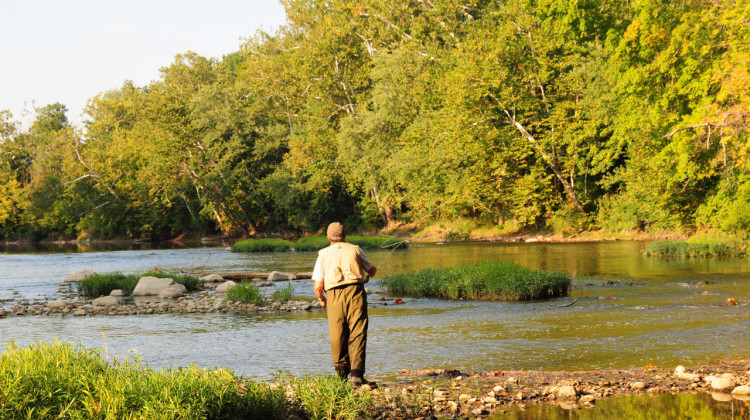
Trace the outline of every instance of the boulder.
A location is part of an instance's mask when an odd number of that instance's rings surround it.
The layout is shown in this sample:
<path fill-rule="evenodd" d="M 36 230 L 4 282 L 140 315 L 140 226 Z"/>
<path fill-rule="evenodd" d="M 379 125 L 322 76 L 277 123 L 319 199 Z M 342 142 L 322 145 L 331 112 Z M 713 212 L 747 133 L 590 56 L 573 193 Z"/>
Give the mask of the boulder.
<path fill-rule="evenodd" d="M 210 274 L 200 278 L 202 280 L 207 283 L 219 283 L 224 282 L 224 278 L 221 275 L 217 274 Z"/>
<path fill-rule="evenodd" d="M 576 398 L 578 394 L 578 393 L 577 389 L 573 386 L 568 385 L 559 387 L 558 392 L 558 397 L 561 398 Z"/>
<path fill-rule="evenodd" d="M 733 395 L 737 395 L 750 396 L 750 386 L 744 385 L 736 387 L 732 390 L 731 394 Z"/>
<path fill-rule="evenodd" d="M 185 286 L 178 283 L 174 283 L 161 291 L 158 295 L 159 298 L 175 298 L 183 296 L 187 294 L 187 290 Z"/>
<path fill-rule="evenodd" d="M 291 273 L 287 273 L 275 271 L 273 271 L 269 273 L 267 280 L 272 281 L 287 281 L 296 279 L 295 275 Z"/>
<path fill-rule="evenodd" d="M 93 306 L 117 306 L 120 304 L 119 303 L 116 297 L 112 296 L 103 296 L 93 300 L 92 303 Z"/>
<path fill-rule="evenodd" d="M 47 303 L 46 307 L 50 309 L 61 309 L 65 307 L 66 306 L 66 302 L 62 300 L 55 300 L 55 301 Z"/>
<path fill-rule="evenodd" d="M 92 270 L 86 269 L 82 269 L 66 274 L 64 280 L 65 283 L 78 282 L 90 276 L 98 274 Z"/>
<path fill-rule="evenodd" d="M 230 280 L 223 283 L 216 288 L 216 292 L 221 293 L 225 293 L 230 289 L 235 286 L 237 286 L 235 282 Z"/>
<path fill-rule="evenodd" d="M 160 278 L 149 276 L 139 278 L 139 281 L 132 293 L 132 296 L 158 296 L 161 291 L 175 283 L 171 278 Z"/>
<path fill-rule="evenodd" d="M 729 377 L 721 376 L 723 377 L 714 378 L 711 383 L 711 387 L 714 391 L 721 392 L 728 392 L 734 388 L 735 384 L 733 377 Z"/>
<path fill-rule="evenodd" d="M 123 290 L 119 289 L 115 289 L 110 292 L 110 296 L 119 297 L 125 296 L 125 292 Z"/>

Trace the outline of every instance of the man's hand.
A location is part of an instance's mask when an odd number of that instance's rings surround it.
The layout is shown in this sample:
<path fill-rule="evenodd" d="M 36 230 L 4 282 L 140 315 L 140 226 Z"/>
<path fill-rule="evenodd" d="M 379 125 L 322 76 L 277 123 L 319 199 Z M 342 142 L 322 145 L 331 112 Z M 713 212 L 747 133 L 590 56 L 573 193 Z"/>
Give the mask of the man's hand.
<path fill-rule="evenodd" d="M 367 271 L 367 272 L 370 278 L 373 278 L 375 275 L 377 271 L 377 267 L 373 266 Z"/>

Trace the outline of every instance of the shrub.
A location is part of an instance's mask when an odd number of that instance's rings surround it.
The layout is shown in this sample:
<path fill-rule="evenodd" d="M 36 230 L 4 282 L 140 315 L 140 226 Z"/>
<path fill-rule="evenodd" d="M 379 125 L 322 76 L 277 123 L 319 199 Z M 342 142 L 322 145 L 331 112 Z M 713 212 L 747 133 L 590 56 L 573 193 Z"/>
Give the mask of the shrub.
<path fill-rule="evenodd" d="M 266 299 L 259 287 L 250 281 L 245 281 L 229 289 L 226 293 L 224 299 L 228 301 L 237 301 L 259 305 L 263 305 L 266 303 Z"/>
<path fill-rule="evenodd" d="M 443 269 L 428 269 L 413 273 L 405 273 L 387 276 L 380 281 L 388 292 L 415 296 L 477 300 L 527 300 L 549 298 L 567 295 L 571 280 L 569 275 L 553 271 L 536 271 L 512 263 L 499 261 L 490 261 L 468 266 L 462 266 Z"/>
<path fill-rule="evenodd" d="M 207 370 L 193 366 L 155 371 L 141 365 L 139 360 L 133 358 L 110 364 L 102 358 L 101 352 L 56 341 L 53 345 L 38 343 L 21 349 L 13 342 L 0 357 L 0 419 L 50 418 L 110 418 L 197 419 L 201 418 L 222 419 L 250 418 L 257 419 L 285 419 L 288 414 L 289 404 L 282 388 L 276 388 L 251 380 L 242 380 L 226 369 Z"/>
<path fill-rule="evenodd" d="M 292 242 L 281 239 L 264 238 L 260 239 L 251 239 L 246 239 L 236 242 L 231 248 L 231 252 L 280 252 L 289 251 L 292 246 Z"/>

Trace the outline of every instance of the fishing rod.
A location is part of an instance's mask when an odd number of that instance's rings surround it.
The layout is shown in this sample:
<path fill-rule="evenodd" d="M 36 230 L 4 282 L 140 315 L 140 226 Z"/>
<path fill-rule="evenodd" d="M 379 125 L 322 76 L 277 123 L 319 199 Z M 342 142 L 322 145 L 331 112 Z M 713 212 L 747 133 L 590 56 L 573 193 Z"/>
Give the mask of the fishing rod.
<path fill-rule="evenodd" d="M 398 243 L 389 245 L 382 248 L 393 247 L 393 249 L 376 265 L 376 269 L 380 267 L 380 266 L 397 248 L 402 244 L 408 242 L 407 240 L 403 240 L 399 242 Z"/>

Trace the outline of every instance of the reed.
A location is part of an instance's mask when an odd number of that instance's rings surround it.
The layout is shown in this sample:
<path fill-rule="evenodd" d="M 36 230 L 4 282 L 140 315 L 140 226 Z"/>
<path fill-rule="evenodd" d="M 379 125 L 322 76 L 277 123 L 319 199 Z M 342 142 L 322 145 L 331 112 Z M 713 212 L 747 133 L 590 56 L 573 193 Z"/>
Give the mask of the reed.
<path fill-rule="evenodd" d="M 387 276 L 381 279 L 381 284 L 390 293 L 415 296 L 473 300 L 507 300 L 514 301 L 550 298 L 567 295 L 572 278 L 564 273 L 552 271 L 535 271 L 510 262 L 496 261 L 489 261 L 469 266 L 462 266 L 440 269 L 428 269 L 413 273 L 404 273 Z"/>
<path fill-rule="evenodd" d="M 139 274 L 123 274 L 118 272 L 112 273 L 96 274 L 76 283 L 76 289 L 79 294 L 88 297 L 95 297 L 108 295 L 114 290 L 119 289 L 123 290 L 127 295 L 131 294 L 141 277 L 148 276 L 152 276 L 162 278 L 171 278 L 177 283 L 183 284 L 189 292 L 199 289 L 204 282 L 196 277 L 165 272 L 155 269 L 148 272 Z"/>
<path fill-rule="evenodd" d="M 241 240 L 232 245 L 231 250 L 233 252 L 242 252 L 246 253 L 257 252 L 280 252 L 289 251 L 292 247 L 292 242 L 281 239 L 267 238 L 254 239 L 254 238 Z"/>
<path fill-rule="evenodd" d="M 227 301 L 236 301 L 263 306 L 267 303 L 266 299 L 259 287 L 250 281 L 244 281 L 229 289 L 225 294 L 224 299 Z"/>
<path fill-rule="evenodd" d="M 717 241 L 695 242 L 680 240 L 675 241 L 657 241 L 648 244 L 643 253 L 648 256 L 679 257 L 690 257 L 694 258 L 711 257 L 736 257 L 745 256 L 747 253 L 745 248 L 735 243 Z"/>

